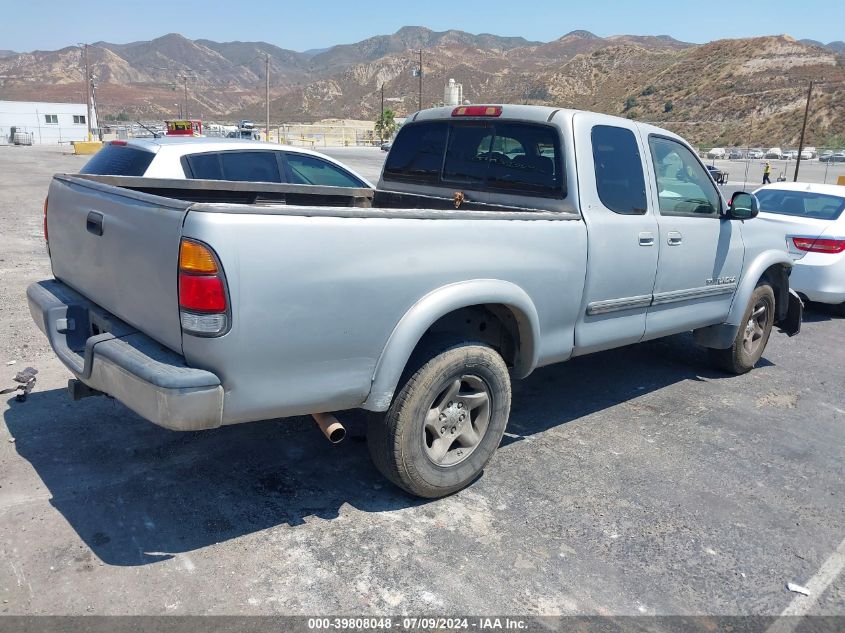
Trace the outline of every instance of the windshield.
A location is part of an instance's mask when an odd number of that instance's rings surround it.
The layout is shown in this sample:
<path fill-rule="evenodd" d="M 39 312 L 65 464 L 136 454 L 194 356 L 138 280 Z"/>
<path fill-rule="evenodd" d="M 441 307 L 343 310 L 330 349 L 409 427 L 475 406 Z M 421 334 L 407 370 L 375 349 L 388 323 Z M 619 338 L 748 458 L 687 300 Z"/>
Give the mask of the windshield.
<path fill-rule="evenodd" d="M 806 191 L 801 191 L 774 189 L 763 189 L 756 193 L 761 211 L 770 213 L 824 220 L 837 220 L 845 207 L 845 197 L 817 193 Z"/>

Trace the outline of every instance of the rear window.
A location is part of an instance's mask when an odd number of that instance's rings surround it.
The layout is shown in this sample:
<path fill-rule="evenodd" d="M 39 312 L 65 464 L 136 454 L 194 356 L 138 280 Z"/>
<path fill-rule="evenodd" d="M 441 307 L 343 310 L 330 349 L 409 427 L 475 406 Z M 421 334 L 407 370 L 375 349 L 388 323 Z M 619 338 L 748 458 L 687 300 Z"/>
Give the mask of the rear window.
<path fill-rule="evenodd" d="M 447 125 L 442 122 L 426 122 L 417 124 L 411 124 L 403 126 L 392 146 L 385 164 L 384 175 L 386 179 L 425 184 L 438 184 L 446 147 Z"/>
<path fill-rule="evenodd" d="M 563 177 L 559 138 L 555 127 L 525 123 L 476 121 L 438 121 L 409 124 L 402 128 L 393 145 L 385 165 L 384 179 L 440 186 L 466 186 L 473 189 L 548 197 L 564 197 Z"/>
<path fill-rule="evenodd" d="M 84 174 L 130 176 L 143 176 L 156 154 L 127 145 L 116 145 L 108 143 L 89 160 L 80 172 Z"/>
<path fill-rule="evenodd" d="M 822 194 L 812 192 L 772 189 L 762 189 L 755 194 L 758 199 L 761 211 L 770 213 L 824 220 L 837 220 L 845 208 L 845 197 Z"/>

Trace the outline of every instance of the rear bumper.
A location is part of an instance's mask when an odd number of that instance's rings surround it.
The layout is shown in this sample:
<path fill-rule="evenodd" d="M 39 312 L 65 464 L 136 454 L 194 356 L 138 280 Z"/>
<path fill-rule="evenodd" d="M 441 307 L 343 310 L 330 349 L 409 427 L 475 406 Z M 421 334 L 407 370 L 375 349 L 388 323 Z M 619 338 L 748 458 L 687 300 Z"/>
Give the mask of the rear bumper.
<path fill-rule="evenodd" d="M 186 366 L 182 357 L 107 312 L 58 280 L 48 280 L 31 284 L 26 291 L 31 315 L 59 358 L 78 379 L 90 387 L 112 396 L 149 421 L 169 429 L 186 431 L 215 428 L 221 425 L 224 393 L 219 378 L 211 372 Z"/>
<path fill-rule="evenodd" d="M 806 255 L 800 260 L 796 261 L 790 278 L 791 287 L 803 294 L 811 301 L 830 304 L 840 304 L 845 302 L 845 253 L 835 255 L 827 254 L 811 253 Z"/>

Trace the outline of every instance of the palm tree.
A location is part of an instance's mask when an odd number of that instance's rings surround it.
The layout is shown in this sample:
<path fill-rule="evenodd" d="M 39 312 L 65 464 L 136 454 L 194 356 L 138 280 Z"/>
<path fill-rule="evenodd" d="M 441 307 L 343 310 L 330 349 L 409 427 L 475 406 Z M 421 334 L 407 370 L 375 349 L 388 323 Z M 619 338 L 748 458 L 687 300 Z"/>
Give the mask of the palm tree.
<path fill-rule="evenodd" d="M 375 123 L 375 132 L 378 133 L 383 143 L 385 138 L 390 138 L 396 130 L 395 114 L 391 109 L 386 109 L 381 112 Z"/>

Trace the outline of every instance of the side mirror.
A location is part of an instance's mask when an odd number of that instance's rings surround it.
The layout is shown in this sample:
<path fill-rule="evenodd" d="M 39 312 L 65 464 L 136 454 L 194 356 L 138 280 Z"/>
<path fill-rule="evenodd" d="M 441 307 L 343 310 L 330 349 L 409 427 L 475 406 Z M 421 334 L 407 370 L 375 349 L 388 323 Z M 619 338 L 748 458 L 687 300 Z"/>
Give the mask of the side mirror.
<path fill-rule="evenodd" d="M 732 197 L 728 207 L 727 214 L 728 219 L 742 220 L 746 220 L 754 218 L 759 214 L 759 204 L 757 198 L 753 194 L 745 192 L 736 192 Z"/>

